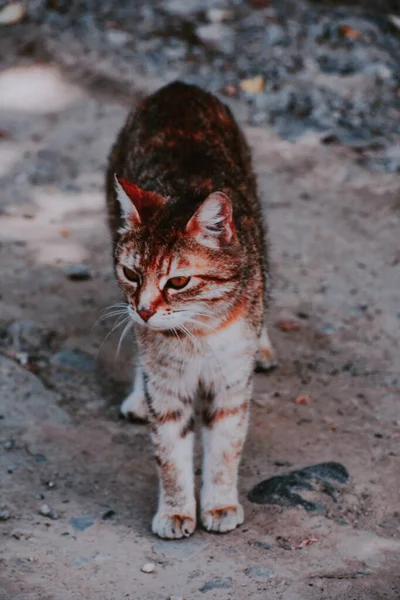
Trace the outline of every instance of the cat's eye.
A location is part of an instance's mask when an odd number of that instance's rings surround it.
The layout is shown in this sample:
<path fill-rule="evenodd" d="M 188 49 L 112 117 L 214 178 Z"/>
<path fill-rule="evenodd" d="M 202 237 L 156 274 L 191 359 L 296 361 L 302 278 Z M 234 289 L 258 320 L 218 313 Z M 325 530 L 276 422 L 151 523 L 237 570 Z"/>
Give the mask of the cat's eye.
<path fill-rule="evenodd" d="M 123 273 L 126 279 L 133 283 L 138 283 L 139 281 L 139 277 L 137 273 L 128 267 L 124 266 L 122 270 L 123 270 Z"/>
<path fill-rule="evenodd" d="M 174 277 L 168 280 L 166 286 L 166 287 L 178 290 L 182 289 L 187 286 L 191 278 L 182 276 L 180 277 Z"/>

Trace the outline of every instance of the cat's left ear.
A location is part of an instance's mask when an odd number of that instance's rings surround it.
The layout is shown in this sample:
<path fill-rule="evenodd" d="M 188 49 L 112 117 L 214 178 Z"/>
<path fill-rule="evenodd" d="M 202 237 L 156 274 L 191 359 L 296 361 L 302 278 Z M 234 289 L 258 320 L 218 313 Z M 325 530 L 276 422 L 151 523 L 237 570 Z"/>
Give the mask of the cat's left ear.
<path fill-rule="evenodd" d="M 114 176 L 114 184 L 117 195 L 117 198 L 120 204 L 123 218 L 133 224 L 137 224 L 141 223 L 140 215 L 138 210 L 141 204 L 142 190 L 137 186 L 122 178 L 118 178 L 116 174 Z"/>
<path fill-rule="evenodd" d="M 195 237 L 198 242 L 211 248 L 218 248 L 222 242 L 229 243 L 233 238 L 235 234 L 235 229 L 233 219 L 231 202 L 227 195 L 219 191 L 217 191 L 210 194 L 193 215 L 186 226 L 186 233 Z"/>

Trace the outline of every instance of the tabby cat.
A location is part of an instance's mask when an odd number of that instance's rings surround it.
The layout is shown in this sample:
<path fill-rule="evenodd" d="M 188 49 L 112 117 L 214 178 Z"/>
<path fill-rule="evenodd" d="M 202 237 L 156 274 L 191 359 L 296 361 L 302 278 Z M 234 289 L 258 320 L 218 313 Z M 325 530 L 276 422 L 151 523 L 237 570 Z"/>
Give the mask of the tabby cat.
<path fill-rule="evenodd" d="M 237 482 L 239 461 L 247 430 L 254 365 L 267 368 L 273 363 L 273 353 L 264 321 L 267 281 L 267 265 L 262 216 L 248 146 L 229 109 L 214 96 L 194 86 L 176 81 L 143 100 L 129 116 L 111 152 L 107 177 L 107 196 L 110 226 L 114 244 L 115 273 L 127 300 L 126 310 L 135 327 L 139 356 L 132 391 L 122 404 L 122 414 L 149 420 L 160 480 L 159 505 L 152 523 L 153 532 L 163 538 L 180 538 L 192 534 L 196 526 L 196 503 L 194 486 L 193 457 L 195 400 L 202 402 L 203 482 L 200 495 L 200 521 L 207 531 L 227 532 L 243 522 L 243 510 L 238 500 Z"/>

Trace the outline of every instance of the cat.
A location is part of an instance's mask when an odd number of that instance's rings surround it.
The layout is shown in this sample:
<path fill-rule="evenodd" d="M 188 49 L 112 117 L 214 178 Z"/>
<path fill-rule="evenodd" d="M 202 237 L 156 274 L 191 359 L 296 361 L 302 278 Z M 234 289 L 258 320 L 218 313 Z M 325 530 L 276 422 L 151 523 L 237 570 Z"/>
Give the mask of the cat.
<path fill-rule="evenodd" d="M 134 324 L 139 356 L 132 393 L 123 402 L 121 409 L 124 414 L 149 419 L 160 483 L 159 505 L 152 522 L 152 531 L 162 538 L 182 538 L 193 533 L 197 524 L 193 466 L 194 420 L 195 400 L 202 402 L 203 480 L 200 496 L 200 520 L 206 531 L 228 532 L 244 521 L 243 509 L 239 502 L 237 486 L 239 462 L 247 430 L 254 367 L 268 368 L 273 365 L 274 356 L 264 319 L 268 284 L 268 267 L 263 220 L 249 148 L 230 110 L 213 95 L 195 86 L 174 82 L 147 97 L 129 115 L 110 154 L 106 183 L 109 223 L 113 241 L 115 273 L 127 301 L 127 314 Z"/>

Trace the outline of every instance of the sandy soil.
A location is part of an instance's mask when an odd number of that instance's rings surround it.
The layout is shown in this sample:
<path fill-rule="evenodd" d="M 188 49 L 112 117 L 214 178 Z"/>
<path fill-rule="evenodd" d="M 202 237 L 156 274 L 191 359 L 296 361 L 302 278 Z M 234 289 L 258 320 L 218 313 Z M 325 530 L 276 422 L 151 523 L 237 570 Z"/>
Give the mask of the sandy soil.
<path fill-rule="evenodd" d="M 173 596 L 185 598 L 316 600 L 397 600 L 400 596 L 400 505 L 399 501 L 400 429 L 399 331 L 400 322 L 399 176 L 369 172 L 358 164 L 357 154 L 340 146 L 322 146 L 316 134 L 300 138 L 296 143 L 285 142 L 267 128 L 245 128 L 253 149 L 269 225 L 274 286 L 270 312 L 271 334 L 279 355 L 281 368 L 267 375 L 257 375 L 252 420 L 241 469 L 240 490 L 246 513 L 245 525 L 223 537 L 198 530 L 192 539 L 173 543 L 156 540 L 149 529 L 156 498 L 156 476 L 146 428 L 119 420 L 117 406 L 129 386 L 132 357 L 129 341 L 115 359 L 118 334 L 108 320 L 94 326 L 104 308 L 120 299 L 113 276 L 103 197 L 103 173 L 108 150 L 126 114 L 126 107 L 86 85 L 71 84 L 54 66 L 38 65 L 0 73 L 1 240 L 0 357 L 1 411 L 0 506 L 10 517 L 0 523 L 0 600 L 123 600 L 159 600 Z M 245 499 L 253 485 L 272 475 L 330 459 L 344 463 L 352 477 L 335 502 L 325 499 L 326 510 L 313 515 L 298 507 L 260 506 Z M 81 281 L 69 280 L 65 268 L 70 264 L 85 263 L 91 278 Z M 288 319 L 299 324 L 297 330 L 284 332 L 276 324 Z M 57 513 L 51 518 L 38 513 L 45 502 Z M 311 395 L 311 404 L 298 406 L 295 401 L 299 394 Z M 154 573 L 144 574 L 140 568 L 147 562 L 155 563 Z M 150 81 L 138 86 L 152 88 L 158 82 Z M 297 548 L 305 539 L 314 542 Z"/>

